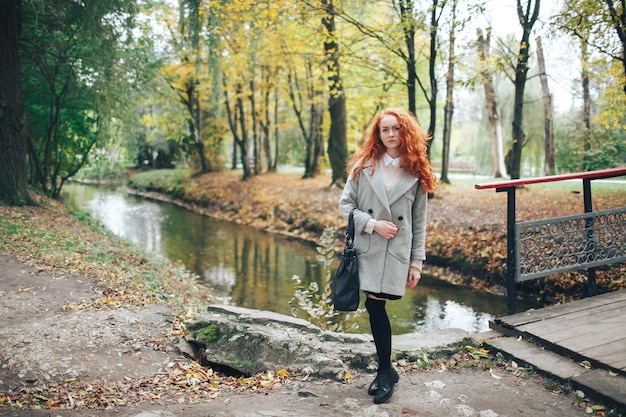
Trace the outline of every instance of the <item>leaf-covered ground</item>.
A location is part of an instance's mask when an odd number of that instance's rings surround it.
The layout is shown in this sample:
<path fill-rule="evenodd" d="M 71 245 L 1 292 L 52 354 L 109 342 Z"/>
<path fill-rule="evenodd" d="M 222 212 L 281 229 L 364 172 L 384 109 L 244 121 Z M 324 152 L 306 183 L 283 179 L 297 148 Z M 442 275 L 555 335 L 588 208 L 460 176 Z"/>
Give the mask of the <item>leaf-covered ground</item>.
<path fill-rule="evenodd" d="M 58 330 L 22 327 L 23 334 L 5 334 L 0 349 L 0 386 L 12 388 L 0 390 L 0 409 L 116 409 L 134 404 L 191 404 L 230 398 L 234 395 L 258 392 L 268 394 L 287 385 L 304 383 L 306 377 L 279 370 L 246 378 L 228 376 L 166 351 L 167 342 L 185 332 L 185 320 L 212 298 L 211 294 L 194 284 L 194 277 L 179 266 L 154 257 L 115 237 L 80 213 L 68 214 L 59 203 L 41 199 L 38 207 L 0 207 L 0 255 L 9 257 L 17 275 L 30 277 L 32 281 L 2 286 L 0 290 L 3 314 L 12 320 L 18 318 L 40 324 L 46 319 L 58 326 Z M 337 211 L 337 201 L 341 190 L 328 188 L 329 177 L 301 180 L 298 174 L 266 174 L 242 183 L 235 174 L 210 174 L 182 183 L 184 192 L 176 191 L 191 208 L 218 217 L 316 241 L 326 225 L 336 229 L 340 247 L 343 222 Z M 432 264 L 454 268 L 458 283 L 495 288 L 503 267 L 505 195 L 487 191 L 476 191 L 468 184 L 441 187 L 430 203 L 428 251 Z M 558 402 L 573 405 L 572 411 L 593 404 L 565 387 L 547 381 L 511 363 L 473 347 L 467 347 L 451 358 L 425 359 L 413 363 L 401 361 L 396 364 L 407 379 L 424 379 L 424 385 L 444 370 L 454 384 L 470 383 L 478 378 L 466 369 L 484 370 L 503 388 L 507 386 L 532 398 L 532 407 L 542 407 L 542 415 L 555 410 L 553 398 L 543 399 L 542 390 L 567 394 Z M 519 192 L 520 219 L 579 213 L 582 209 L 581 196 L 570 189 L 527 190 Z M 84 353 L 100 343 L 110 342 L 115 356 L 101 350 L 82 362 L 98 371 L 124 360 L 128 367 L 116 370 L 123 376 L 115 380 L 58 378 L 50 371 L 50 363 L 59 370 L 66 365 L 68 354 L 62 348 L 70 342 L 76 343 Z M 122 311 L 140 311 L 162 303 L 170 307 L 173 319 L 152 328 L 148 333 L 112 317 Z M 85 281 L 94 289 L 89 296 L 79 297 L 76 291 L 56 291 L 52 300 L 42 295 L 56 283 Z M 624 191 L 619 189 L 594 193 L 595 209 L 624 206 Z M 558 284 L 564 289 L 562 293 L 550 289 L 555 298 L 574 295 L 572 288 L 584 288 L 583 278 L 564 277 L 544 281 L 542 288 Z M 15 385 L 11 368 L 30 359 L 28 366 L 36 371 L 41 367 L 38 378 Z M 621 266 L 599 278 L 603 290 L 623 288 L 624 274 Z M 158 372 L 131 376 L 131 369 L 152 370 L 150 359 L 156 355 L 166 355 L 167 359 Z M 330 381 L 315 381 L 316 387 L 330 395 L 337 391 Z M 354 375 L 359 394 L 370 377 Z M 78 340 L 57 340 L 61 330 Z M 106 342 L 90 330 L 106 329 Z M 462 395 L 476 396 L 481 387 L 474 387 Z M 316 406 L 327 405 L 331 400 L 325 399 Z M 414 389 L 405 383 L 401 389 Z M 85 327 L 72 328 L 76 322 Z M 427 372 L 422 378 L 416 372 Z"/>

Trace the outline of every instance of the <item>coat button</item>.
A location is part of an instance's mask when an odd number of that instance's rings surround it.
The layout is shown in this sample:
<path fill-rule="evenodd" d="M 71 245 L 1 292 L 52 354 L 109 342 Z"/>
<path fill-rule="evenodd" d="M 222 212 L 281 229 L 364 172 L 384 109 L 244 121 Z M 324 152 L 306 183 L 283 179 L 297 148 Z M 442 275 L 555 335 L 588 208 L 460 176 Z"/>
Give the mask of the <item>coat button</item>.
<path fill-rule="evenodd" d="M 402 221 L 403 220 L 403 216 L 399 216 L 398 219 L 398 221 Z"/>
<path fill-rule="evenodd" d="M 368 209 L 368 214 L 371 214 L 369 215 L 373 214 L 373 210 L 372 209 Z"/>

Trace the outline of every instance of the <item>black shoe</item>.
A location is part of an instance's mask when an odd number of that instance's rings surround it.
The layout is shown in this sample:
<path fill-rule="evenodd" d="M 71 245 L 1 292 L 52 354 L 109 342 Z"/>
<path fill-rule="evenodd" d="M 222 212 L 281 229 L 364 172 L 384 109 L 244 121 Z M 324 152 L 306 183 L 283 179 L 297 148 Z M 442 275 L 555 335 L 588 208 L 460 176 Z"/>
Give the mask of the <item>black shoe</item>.
<path fill-rule="evenodd" d="M 376 393 L 378 389 L 378 384 L 379 378 L 378 374 L 373 381 L 371 383 L 368 389 L 368 395 L 374 396 Z"/>
<path fill-rule="evenodd" d="M 379 376 L 378 374 L 374 380 L 373 380 L 368 389 L 368 394 L 372 396 L 376 395 L 378 389 L 379 383 Z M 399 376 L 396 370 L 392 367 L 391 366 L 390 374 L 391 372 L 391 377 L 394 384 L 398 382 L 399 380 Z"/>
<path fill-rule="evenodd" d="M 394 379 L 394 372 L 391 367 L 389 370 L 379 373 L 378 380 L 378 388 L 375 395 L 374 400 L 374 404 L 380 404 L 385 402 L 389 400 L 393 394 L 395 382 Z"/>

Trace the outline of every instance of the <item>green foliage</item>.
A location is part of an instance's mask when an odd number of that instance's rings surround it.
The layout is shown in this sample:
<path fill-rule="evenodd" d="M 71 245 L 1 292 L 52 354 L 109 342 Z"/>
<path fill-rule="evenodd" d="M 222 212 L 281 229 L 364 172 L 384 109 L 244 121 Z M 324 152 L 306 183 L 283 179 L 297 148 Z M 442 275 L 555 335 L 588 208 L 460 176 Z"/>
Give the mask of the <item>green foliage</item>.
<path fill-rule="evenodd" d="M 311 282 L 308 286 L 303 283 L 299 276 L 295 275 L 291 278 L 295 281 L 295 288 L 294 297 L 289 301 L 293 305 L 297 303 L 297 306 L 292 307 L 292 313 L 296 318 L 301 311 L 305 312 L 308 316 L 309 321 L 324 330 L 330 330 L 342 332 L 350 331 L 355 329 L 359 326 L 354 322 L 349 325 L 337 320 L 338 317 L 345 314 L 335 311 L 332 302 L 332 273 L 331 268 L 334 258 L 335 252 L 332 248 L 335 234 L 333 227 L 326 227 L 320 238 L 321 246 L 317 247 L 317 259 L 323 264 L 324 276 L 321 290 L 316 282 Z M 348 313 L 344 315 L 347 320 L 354 318 L 361 314 L 359 310 L 353 313 Z"/>
<path fill-rule="evenodd" d="M 51 2 L 40 0 L 34 0 L 22 9 L 22 38 L 20 46 L 24 96 L 29 114 L 29 142 L 31 182 L 38 185 L 47 195 L 57 197 L 65 180 L 71 177 L 84 165 L 97 142 L 105 142 L 109 134 L 108 127 L 115 113 L 119 112 L 123 101 L 119 100 L 132 70 L 123 63 L 130 65 L 130 58 L 124 55 L 121 40 L 134 16 L 134 3 L 124 1 L 98 2 Z"/>
<path fill-rule="evenodd" d="M 185 180 L 187 177 L 186 171 L 182 169 L 164 169 L 160 170 L 153 170 L 142 172 L 132 175 L 129 179 L 129 185 L 133 188 L 145 191 L 157 191 L 169 194 L 174 194 L 173 197 L 182 197 L 185 193 Z"/>
<path fill-rule="evenodd" d="M 122 162 L 109 158 L 103 152 L 97 152 L 90 160 L 88 164 L 79 171 L 77 173 L 74 178 L 81 180 L 90 180 L 100 182 L 113 182 L 117 183 L 122 182 L 126 175 L 125 168 Z"/>
<path fill-rule="evenodd" d="M 589 133 L 579 125 L 563 133 L 557 134 L 556 141 L 556 164 L 559 172 L 574 172 L 587 171 L 611 168 L 622 165 L 626 159 L 626 141 L 624 141 L 624 131 L 620 129 L 605 130 L 593 128 Z"/>

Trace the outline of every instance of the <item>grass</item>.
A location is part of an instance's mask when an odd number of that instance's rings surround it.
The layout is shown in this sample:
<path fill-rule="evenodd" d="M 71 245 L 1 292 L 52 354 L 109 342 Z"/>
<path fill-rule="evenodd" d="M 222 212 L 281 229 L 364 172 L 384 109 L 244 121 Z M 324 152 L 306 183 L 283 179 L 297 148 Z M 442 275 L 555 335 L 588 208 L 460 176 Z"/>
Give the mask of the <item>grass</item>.
<path fill-rule="evenodd" d="M 14 255 L 17 261 L 29 265 L 42 273 L 59 274 L 76 274 L 91 278 L 101 289 L 103 294 L 116 293 L 120 303 L 129 305 L 148 304 L 162 300 L 181 309 L 202 304 L 209 298 L 208 290 L 196 284 L 196 277 L 181 266 L 157 255 L 149 253 L 133 243 L 124 240 L 107 231 L 101 224 L 92 221 L 88 214 L 80 212 L 68 213 L 60 203 L 43 199 L 38 207 L 12 207 L 0 206 L 0 252 Z M 91 305 L 102 306 L 101 300 L 96 300 Z"/>

